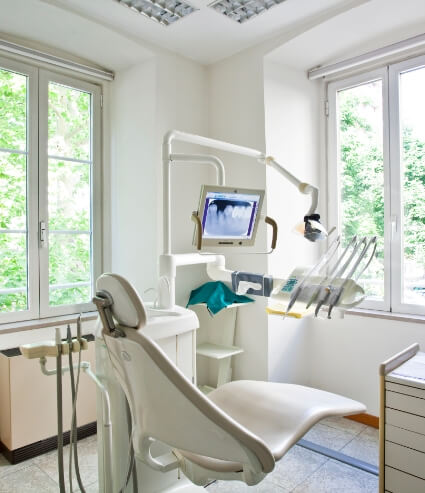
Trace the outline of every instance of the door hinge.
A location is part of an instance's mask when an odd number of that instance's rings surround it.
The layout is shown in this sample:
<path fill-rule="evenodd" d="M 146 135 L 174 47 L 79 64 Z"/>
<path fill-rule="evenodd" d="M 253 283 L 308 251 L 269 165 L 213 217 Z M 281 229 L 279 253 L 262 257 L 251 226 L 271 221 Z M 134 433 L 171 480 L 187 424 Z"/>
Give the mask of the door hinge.
<path fill-rule="evenodd" d="M 327 118 L 329 115 L 329 101 L 326 100 L 324 103 L 324 107 L 325 115 Z"/>
<path fill-rule="evenodd" d="M 40 221 L 39 226 L 39 239 L 40 245 L 42 248 L 46 248 L 47 246 L 47 234 L 46 225 L 45 221 Z"/>
<path fill-rule="evenodd" d="M 101 94 L 100 97 L 100 105 L 102 109 L 103 107 L 103 94 Z"/>

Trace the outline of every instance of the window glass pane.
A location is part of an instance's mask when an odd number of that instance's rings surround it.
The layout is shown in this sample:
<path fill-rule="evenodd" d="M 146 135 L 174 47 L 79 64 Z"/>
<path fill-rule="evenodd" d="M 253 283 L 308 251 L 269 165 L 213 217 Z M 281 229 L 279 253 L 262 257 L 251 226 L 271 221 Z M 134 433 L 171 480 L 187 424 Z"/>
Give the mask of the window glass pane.
<path fill-rule="evenodd" d="M 90 146 L 91 114 L 90 108 L 91 100 L 91 94 L 51 82 L 49 86 L 48 129 L 49 140 L 48 145 L 48 155 L 55 156 L 65 157 L 82 160 L 91 160 Z"/>
<path fill-rule="evenodd" d="M 48 202 L 49 224 L 49 302 L 50 306 L 86 303 L 91 302 L 92 268 L 92 259 L 91 174 L 92 166 L 90 162 L 82 163 L 78 160 L 90 161 L 91 157 L 91 93 L 49 82 L 49 127 Z M 67 159 L 53 159 L 51 155 L 60 156 Z"/>
<path fill-rule="evenodd" d="M 25 151 L 26 147 L 27 93 L 27 77 L 23 75 L 0 69 L 0 148 Z"/>
<path fill-rule="evenodd" d="M 14 312 L 28 309 L 27 227 L 27 158 L 26 154 L 27 122 L 27 76 L 0 69 L 0 148 L 7 149 L 11 151 L 21 151 L 21 153 L 0 151 L 0 313 Z"/>
<path fill-rule="evenodd" d="M 62 305 L 82 303 L 86 303 L 90 301 L 91 293 L 91 283 L 90 234 L 74 234 L 50 233 L 49 238 L 49 291 L 50 305 Z"/>
<path fill-rule="evenodd" d="M 49 160 L 48 178 L 49 196 L 49 230 L 79 230 L 90 231 L 90 165 L 65 161 Z"/>
<path fill-rule="evenodd" d="M 6 233 L 2 232 L 0 235 L 0 312 L 11 312 L 27 310 L 27 274 L 26 233 Z"/>
<path fill-rule="evenodd" d="M 0 229 L 26 230 L 26 156 L 21 154 L 8 153 L 0 151 Z"/>
<path fill-rule="evenodd" d="M 354 87 L 338 91 L 337 96 L 338 118 L 338 133 L 340 190 L 341 230 L 344 247 L 354 235 L 363 236 L 377 236 L 379 241 L 376 256 L 360 281 L 364 286 L 369 297 L 378 300 L 382 300 L 384 296 L 384 188 L 382 80 L 377 80 Z"/>
<path fill-rule="evenodd" d="M 425 306 L 425 115 L 425 69 L 424 67 L 400 75 L 400 127 L 402 139 L 401 159 L 402 195 L 402 212 L 403 216 L 402 233 L 403 248 L 402 301 L 405 303 L 421 305 Z"/>

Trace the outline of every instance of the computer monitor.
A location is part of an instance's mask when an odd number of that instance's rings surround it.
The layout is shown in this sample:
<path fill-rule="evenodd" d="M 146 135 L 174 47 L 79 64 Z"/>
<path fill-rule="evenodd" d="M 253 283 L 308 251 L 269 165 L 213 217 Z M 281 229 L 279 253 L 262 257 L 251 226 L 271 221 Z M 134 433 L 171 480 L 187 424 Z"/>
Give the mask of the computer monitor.
<path fill-rule="evenodd" d="M 200 204 L 198 213 L 202 227 L 202 246 L 250 246 L 254 244 L 265 190 L 237 189 L 233 187 L 213 186 L 204 185 L 201 191 Z"/>

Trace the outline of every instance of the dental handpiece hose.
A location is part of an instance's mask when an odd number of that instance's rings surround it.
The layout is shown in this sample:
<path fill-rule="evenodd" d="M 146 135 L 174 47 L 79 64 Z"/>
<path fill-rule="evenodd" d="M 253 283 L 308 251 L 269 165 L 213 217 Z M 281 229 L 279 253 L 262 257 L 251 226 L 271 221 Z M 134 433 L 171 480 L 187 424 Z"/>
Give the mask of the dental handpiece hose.
<path fill-rule="evenodd" d="M 77 386 L 75 383 L 72 353 L 73 344 L 71 331 L 69 323 L 67 329 L 67 341 L 69 345 L 69 367 L 71 384 L 72 404 L 72 413 L 70 435 L 70 448 L 69 471 L 69 480 L 71 491 L 72 493 L 72 463 L 74 458 L 74 463 L 77 481 L 81 492 L 85 493 L 85 489 L 84 489 L 80 474 L 78 458 L 77 437 L 77 425 L 76 404 L 80 371 L 81 359 L 81 316 L 78 317 L 77 324 L 77 340 L 80 344 L 78 358 L 77 381 Z"/>
<path fill-rule="evenodd" d="M 58 448 L 58 465 L 59 481 L 60 493 L 66 493 L 64 475 L 63 448 L 63 424 L 62 401 L 62 356 L 61 333 L 59 328 L 56 328 L 56 343 L 58 350 L 56 360 L 56 372 L 57 394 L 57 420 L 58 436 L 57 440 Z"/>

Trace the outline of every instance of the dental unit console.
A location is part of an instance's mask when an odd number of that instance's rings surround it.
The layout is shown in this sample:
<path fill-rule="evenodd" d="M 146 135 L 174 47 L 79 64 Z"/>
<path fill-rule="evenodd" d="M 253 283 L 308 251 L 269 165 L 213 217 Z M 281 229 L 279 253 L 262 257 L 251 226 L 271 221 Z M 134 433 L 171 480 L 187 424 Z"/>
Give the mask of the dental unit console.
<path fill-rule="evenodd" d="M 342 243 L 339 236 L 331 242 L 327 250 L 311 268 L 296 268 L 288 278 L 282 279 L 267 275 L 226 269 L 224 254 L 202 251 L 207 248 L 254 246 L 265 191 L 225 186 L 225 169 L 222 160 L 212 154 L 178 154 L 172 152 L 172 142 L 179 141 L 254 158 L 258 164 L 272 167 L 301 192 L 311 196 L 311 203 L 300 230 L 308 241 L 324 240 L 329 236 L 317 215 L 318 191 L 314 186 L 300 181 L 272 158 L 256 150 L 178 131 L 165 134 L 163 145 L 163 197 L 164 201 L 163 242 L 164 249 L 159 261 L 158 299 L 154 304 L 144 303 L 128 280 L 116 274 L 103 274 L 97 281 L 94 303 L 98 311 L 96 346 L 96 375 L 91 370 L 89 364 L 81 360 L 81 351 L 88 346 L 81 334 L 81 323 L 77 322 L 77 339 L 73 340 L 69 329 L 66 342 L 62 342 L 58 328 L 55 341 L 21 348 L 22 354 L 29 358 L 40 358 L 41 368 L 46 375 L 56 375 L 58 404 L 58 464 L 61 493 L 66 493 L 63 462 L 62 373 L 70 372 L 73 408 L 71 428 L 71 441 L 79 488 L 84 493 L 84 487 L 79 476 L 76 437 L 76 405 L 80 369 L 95 382 L 98 390 L 98 420 L 99 486 L 103 493 L 203 493 L 202 486 L 213 480 L 238 480 L 252 486 L 262 481 L 284 455 L 317 421 L 330 416 L 343 416 L 364 412 L 365 408 L 361 403 L 330 393 L 298 385 L 243 380 L 225 383 L 205 396 L 196 386 L 196 331 L 200 324 L 195 312 L 176 305 L 175 298 L 177 267 L 205 263 L 208 276 L 213 280 L 227 283 L 237 293 L 269 297 L 272 301 L 268 313 L 295 316 L 316 315 L 325 308 L 329 319 L 336 308 L 342 311 L 359 303 L 364 297 L 364 292 L 357 282 L 368 267 L 376 251 L 376 238 L 353 238 L 338 255 Z M 171 166 L 176 163 L 192 163 L 215 166 L 218 184 L 203 186 L 198 210 L 191 215 L 195 225 L 194 243 L 197 251 L 174 255 L 171 243 Z M 277 223 L 266 216 L 264 221 L 273 228 L 271 252 L 277 247 Z M 46 357 L 56 357 L 56 370 L 46 370 Z M 69 366 L 62 369 L 62 354 L 68 354 Z M 78 353 L 78 364 L 73 363 L 72 352 Z M 71 463 L 69 470 L 72 491 Z M 77 369 L 77 383 L 73 381 Z"/>

